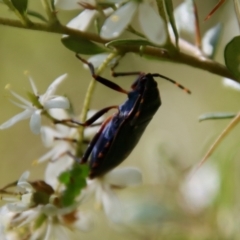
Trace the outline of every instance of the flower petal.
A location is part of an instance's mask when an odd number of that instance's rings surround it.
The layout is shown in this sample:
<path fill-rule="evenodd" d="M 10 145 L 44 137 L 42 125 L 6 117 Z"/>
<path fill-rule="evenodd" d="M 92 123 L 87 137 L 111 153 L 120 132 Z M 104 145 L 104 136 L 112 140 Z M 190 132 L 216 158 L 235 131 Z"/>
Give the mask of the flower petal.
<path fill-rule="evenodd" d="M 18 182 L 17 185 L 20 189 L 25 189 L 25 193 L 26 191 L 29 192 L 33 192 L 34 190 L 34 189 L 31 184 L 27 182 L 21 181 L 22 182 Z"/>
<path fill-rule="evenodd" d="M 240 84 L 238 82 L 234 81 L 231 79 L 227 78 L 223 78 L 223 84 L 226 88 L 227 87 L 237 90 L 240 90 Z"/>
<path fill-rule="evenodd" d="M 71 20 L 67 25 L 70 28 L 77 29 L 81 31 L 86 31 L 93 21 L 98 14 L 99 13 L 95 10 L 91 10 L 87 9 L 83 11 L 79 14 L 79 15 Z"/>
<path fill-rule="evenodd" d="M 49 99 L 43 103 L 44 108 L 47 109 L 55 108 L 68 109 L 70 108 L 70 104 L 67 98 L 65 97 L 57 96 L 59 97 L 55 97 L 51 99 Z"/>
<path fill-rule="evenodd" d="M 152 42 L 159 45 L 163 45 L 166 41 L 167 37 L 164 20 L 159 16 L 149 4 L 149 3 L 142 2 L 139 6 L 139 22 L 142 30 L 146 37 Z"/>
<path fill-rule="evenodd" d="M 36 110 L 32 115 L 30 119 L 30 127 L 31 131 L 35 134 L 39 134 L 40 133 L 41 125 L 41 110 Z"/>
<path fill-rule="evenodd" d="M 131 167 L 127 167 L 123 168 L 115 169 L 108 173 L 104 176 L 104 181 L 105 181 L 109 184 L 114 186 L 123 187 L 131 186 L 141 184 L 142 182 L 142 175 L 139 169 Z"/>
<path fill-rule="evenodd" d="M 192 211 L 196 212 L 197 213 L 204 209 L 205 208 L 210 204 L 212 203 L 218 192 L 220 187 L 220 177 L 218 169 L 213 165 L 211 164 L 205 164 L 192 175 L 192 171 L 187 177 L 183 183 L 181 187 L 181 191 L 186 202 L 186 207 Z M 191 176 L 190 180 L 189 176 Z"/>
<path fill-rule="evenodd" d="M 28 180 L 30 173 L 29 171 L 25 171 L 20 177 L 18 181 L 19 182 L 26 182 Z"/>
<path fill-rule="evenodd" d="M 101 28 L 100 36 L 105 39 L 110 39 L 118 37 L 128 26 L 130 23 L 137 9 L 138 5 L 138 3 L 134 1 L 131 1 L 122 6 L 117 10 L 108 18 L 107 19 L 103 25 L 102 30 Z"/>
<path fill-rule="evenodd" d="M 65 171 L 71 167 L 74 161 L 72 158 L 66 155 L 62 157 L 53 162 L 49 162 L 45 171 L 45 181 L 55 189 L 59 186 L 58 176 L 64 171 Z"/>
<path fill-rule="evenodd" d="M 22 202 L 19 202 L 15 203 L 11 203 L 7 204 L 8 209 L 13 212 L 18 212 L 20 213 L 26 210 L 28 210 L 29 206 L 26 204 Z"/>
<path fill-rule="evenodd" d="M 66 78 L 68 74 L 66 73 L 60 76 L 51 83 L 47 89 L 44 95 L 42 95 L 42 97 L 45 101 L 49 96 L 54 94 L 59 84 L 65 79 L 66 79 Z M 42 105 L 44 104 L 41 101 Z"/>
<path fill-rule="evenodd" d="M 38 164 L 43 162 L 47 160 L 54 159 L 53 157 L 56 153 L 56 149 L 54 148 L 51 149 L 51 150 L 46 153 L 36 160 L 37 165 Z"/>
<path fill-rule="evenodd" d="M 44 126 L 44 127 L 41 128 L 41 138 L 43 143 L 45 147 L 49 147 L 53 145 L 54 141 L 54 137 L 57 137 L 58 134 L 57 133 L 55 130 L 49 127 Z"/>
<path fill-rule="evenodd" d="M 88 231 L 93 229 L 94 225 L 93 218 L 92 218 L 93 216 L 89 213 L 81 211 L 78 211 L 77 214 L 77 221 L 74 222 L 74 227 L 75 227 L 80 230 L 83 231 Z"/>
<path fill-rule="evenodd" d="M 105 53 L 100 53 L 102 54 L 97 54 L 89 58 L 88 61 L 89 62 L 93 65 L 95 69 L 99 67 L 102 63 L 107 58 L 109 54 Z M 89 68 L 87 64 L 84 64 L 84 66 L 86 69 L 90 69 Z"/>
<path fill-rule="evenodd" d="M 29 109 L 27 109 L 22 112 L 16 115 L 4 123 L 0 125 L 0 129 L 5 129 L 10 127 L 16 123 L 20 121 L 25 119 L 30 118 L 30 117 L 32 114 L 34 112 Z"/>
<path fill-rule="evenodd" d="M 193 2 L 191 1 L 185 1 L 179 5 L 174 11 L 174 15 L 176 24 L 179 32 L 183 32 L 188 34 L 190 36 L 194 37 L 195 35 L 195 18 L 194 13 Z"/>
<path fill-rule="evenodd" d="M 32 78 L 29 76 L 29 80 L 34 94 L 36 97 L 38 94 L 37 88 Z"/>
<path fill-rule="evenodd" d="M 121 220 L 123 216 L 121 215 L 123 214 L 121 201 L 119 199 L 115 193 L 110 189 L 105 186 L 104 189 L 101 194 L 102 203 L 104 210 L 104 211 L 107 216 L 112 222 L 117 223 Z"/>

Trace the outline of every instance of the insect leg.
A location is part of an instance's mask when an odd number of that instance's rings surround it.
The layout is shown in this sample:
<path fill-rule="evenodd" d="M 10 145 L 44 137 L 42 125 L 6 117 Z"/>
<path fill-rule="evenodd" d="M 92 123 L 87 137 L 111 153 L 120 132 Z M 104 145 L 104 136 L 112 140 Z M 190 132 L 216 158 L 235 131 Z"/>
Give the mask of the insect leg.
<path fill-rule="evenodd" d="M 77 143 L 77 139 L 62 137 L 54 137 L 54 141 L 55 140 L 59 141 L 58 140 L 62 141 L 66 141 L 72 143 Z"/>
<path fill-rule="evenodd" d="M 130 93 L 129 92 L 125 90 L 118 85 L 109 80 L 104 78 L 100 76 L 95 74 L 94 68 L 92 64 L 86 60 L 82 58 L 77 54 L 76 53 L 76 57 L 84 63 L 88 65 L 90 71 L 92 76 L 95 80 L 108 87 L 116 91 L 126 94 Z"/>
<path fill-rule="evenodd" d="M 114 106 L 110 106 L 102 109 L 93 115 L 93 116 L 83 123 L 80 122 L 76 120 L 72 119 L 56 120 L 53 122 L 56 124 L 62 123 L 62 124 L 66 123 L 70 123 L 86 127 L 92 125 L 92 123 L 93 123 L 99 118 L 103 115 L 110 110 L 116 108 L 114 109 L 118 109 L 120 108 L 116 105 Z"/>

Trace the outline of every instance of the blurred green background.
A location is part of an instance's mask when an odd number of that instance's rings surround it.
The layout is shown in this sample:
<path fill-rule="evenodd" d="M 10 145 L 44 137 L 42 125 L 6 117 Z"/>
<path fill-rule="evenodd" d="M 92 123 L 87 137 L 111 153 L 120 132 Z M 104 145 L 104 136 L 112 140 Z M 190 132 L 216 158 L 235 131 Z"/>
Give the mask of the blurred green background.
<path fill-rule="evenodd" d="M 144 179 L 144 191 L 140 193 L 138 188 L 133 190 L 141 197 L 143 193 L 150 194 L 154 192 L 156 201 L 167 198 L 167 202 L 178 202 L 178 187 L 184 176 L 186 170 L 198 163 L 210 145 L 229 122 L 229 120 L 208 121 L 199 123 L 198 118 L 202 113 L 224 111 L 235 112 L 239 110 L 240 92 L 223 86 L 221 77 L 184 65 L 146 60 L 133 54 L 128 54 L 123 60 L 118 68 L 119 71 L 139 70 L 152 73 L 158 72 L 178 81 L 192 91 L 192 95 L 187 95 L 171 84 L 162 80 L 158 80 L 162 101 L 162 105 L 150 124 L 138 145 L 122 166 L 136 166 L 142 170 Z M 70 97 L 76 112 L 80 113 L 86 90 L 90 80 L 90 74 L 75 57 L 73 53 L 66 49 L 60 42 L 61 35 L 14 28 L 0 25 L 0 123 L 4 122 L 20 111 L 8 101 L 9 94 L 4 88 L 7 84 L 11 84 L 13 90 L 22 95 L 30 88 L 29 82 L 23 71 L 29 71 L 37 86 L 40 93 L 44 93 L 46 89 L 53 80 L 64 73 L 68 73 L 68 77 L 58 89 L 58 94 L 65 94 Z M 238 188 L 239 184 L 239 153 L 238 149 L 240 128 L 238 126 L 224 141 L 209 161 L 217 166 L 221 176 L 220 190 L 212 204 L 198 215 L 187 212 L 196 229 L 191 224 L 181 227 L 174 228 L 178 234 L 173 235 L 167 228 L 168 237 L 162 233 L 155 235 L 156 239 L 240 239 L 240 236 L 235 228 L 229 233 L 224 233 L 217 221 L 223 208 L 227 213 L 223 220 L 234 217 L 233 212 L 239 211 L 239 200 L 240 196 Z M 17 179 L 27 169 L 31 171 L 31 179 L 41 179 L 46 165 L 32 166 L 32 161 L 44 154 L 47 150 L 42 146 L 41 139 L 30 132 L 28 119 L 0 132 L 0 151 L 1 155 L 0 172 L 0 185 L 2 186 Z M 224 63 L 223 54 L 224 46 L 240 31 L 234 14 L 233 1 L 227 1 L 224 5 L 208 22 L 202 21 L 209 11 L 218 1 L 200 1 L 196 1 L 199 8 L 199 16 L 202 33 L 219 21 L 223 24 L 223 32 L 215 59 L 220 63 Z M 91 109 L 100 109 L 109 105 L 120 104 L 125 100 L 125 96 L 98 84 L 93 99 Z M 118 78 L 113 80 L 127 89 L 133 81 L 133 77 L 128 78 Z M 62 22 L 66 23 L 79 12 L 60 13 L 59 15 Z M 16 18 L 4 6 L 0 5 L 0 16 Z M 101 228 L 105 231 L 106 239 L 112 239 L 106 229 L 110 229 L 107 224 L 102 224 L 96 228 Z M 226 220 L 225 228 L 230 229 L 238 223 L 234 220 Z M 41 11 L 41 4 L 37 1 L 30 1 L 31 7 Z M 112 79 L 107 69 L 103 75 L 110 79 Z M 137 236 L 133 235 L 128 235 L 128 239 L 133 239 Z M 84 235 L 84 239 L 90 239 L 90 235 Z M 119 235 L 119 239 L 123 239 L 126 235 Z M 177 5 L 182 1 L 173 1 Z M 209 222 L 210 230 L 205 226 Z"/>

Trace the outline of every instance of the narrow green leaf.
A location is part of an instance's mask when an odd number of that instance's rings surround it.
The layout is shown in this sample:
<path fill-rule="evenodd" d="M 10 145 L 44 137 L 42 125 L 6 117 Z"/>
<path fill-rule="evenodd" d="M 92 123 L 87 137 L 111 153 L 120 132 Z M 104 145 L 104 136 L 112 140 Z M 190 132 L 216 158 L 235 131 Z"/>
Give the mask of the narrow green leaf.
<path fill-rule="evenodd" d="M 221 119 L 225 119 L 234 118 L 236 115 L 236 113 L 220 112 L 216 113 L 208 113 L 204 114 L 199 117 L 199 121 L 210 120 Z"/>
<path fill-rule="evenodd" d="M 175 37 L 175 41 L 177 48 L 178 46 L 178 41 L 179 37 L 175 21 L 174 14 L 174 9 L 173 7 L 172 0 L 164 0 L 165 2 L 166 9 L 170 23 L 174 33 Z"/>
<path fill-rule="evenodd" d="M 71 36 L 64 36 L 61 40 L 64 46 L 70 50 L 76 53 L 89 55 L 98 54 L 100 53 L 107 52 L 107 50 L 90 41 L 86 39 L 73 37 Z"/>
<path fill-rule="evenodd" d="M 146 40 L 136 39 L 137 40 L 129 39 L 122 39 L 120 40 L 114 40 L 109 42 L 104 46 L 109 47 L 117 47 L 122 45 L 126 45 L 130 46 L 128 45 L 141 46 L 145 46 L 147 45 L 156 46 L 150 42 Z"/>
<path fill-rule="evenodd" d="M 28 0 L 11 0 L 12 3 L 17 10 L 22 14 L 26 12 L 28 3 Z"/>
<path fill-rule="evenodd" d="M 27 15 L 34 17 L 41 20 L 45 22 L 48 22 L 46 18 L 44 16 L 37 12 L 31 10 L 27 10 Z"/>
<path fill-rule="evenodd" d="M 234 37 L 226 46 L 224 51 L 225 63 L 230 72 L 237 78 L 240 79 L 240 36 L 236 36 L 238 37 Z"/>

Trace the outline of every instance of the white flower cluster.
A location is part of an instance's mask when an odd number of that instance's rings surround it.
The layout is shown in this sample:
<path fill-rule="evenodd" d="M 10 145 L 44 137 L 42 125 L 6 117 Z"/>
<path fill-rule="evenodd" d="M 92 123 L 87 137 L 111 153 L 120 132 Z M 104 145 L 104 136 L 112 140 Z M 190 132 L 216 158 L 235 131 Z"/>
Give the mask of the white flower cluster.
<path fill-rule="evenodd" d="M 0 190 L 0 196 L 2 200 L 10 203 L 0 208 L 0 239 L 32 239 L 30 240 L 41 239 L 47 240 L 54 239 L 69 239 L 70 229 L 85 231 L 90 230 L 93 225 L 93 220 L 89 212 L 83 212 L 81 209 L 82 204 L 94 197 L 98 206 L 102 206 L 107 216 L 110 220 L 119 222 L 123 217 L 121 210 L 121 203 L 116 194 L 115 189 L 121 189 L 130 186 L 139 185 L 142 181 L 142 176 L 140 170 L 133 168 L 127 168 L 115 169 L 101 177 L 89 180 L 84 188 L 78 196 L 76 196 L 74 203 L 69 206 L 63 206 L 60 202 L 61 196 L 67 188 L 59 181 L 59 176 L 66 171 L 72 169 L 75 161 L 67 152 L 75 154 L 76 142 L 79 138 L 77 129 L 66 125 L 56 124 L 54 128 L 47 126 L 41 126 L 41 115 L 45 115 L 52 120 L 60 120 L 69 118 L 67 111 L 70 105 L 68 99 L 54 94 L 60 83 L 68 76 L 65 74 L 56 79 L 48 88 L 45 94 L 39 95 L 33 80 L 29 77 L 32 88 L 29 101 L 25 99 L 10 89 L 11 94 L 21 102 L 11 101 L 16 105 L 25 110 L 22 113 L 18 114 L 7 121 L 0 126 L 1 129 L 9 128 L 19 121 L 30 118 L 30 128 L 35 135 L 39 133 L 45 146 L 51 149 L 34 163 L 39 163 L 50 160 L 46 168 L 44 181 L 28 182 L 29 172 L 25 172 L 20 178 L 16 184 L 11 184 Z M 89 140 L 94 136 L 99 128 L 98 126 L 84 129 L 84 139 Z M 88 119 L 96 112 L 94 111 L 88 111 Z M 103 123 L 103 117 L 100 117 L 95 123 Z M 9 187 L 15 187 L 15 191 L 8 191 Z"/>
<path fill-rule="evenodd" d="M 159 15 L 155 6 L 157 1 L 151 0 L 131 0 L 127 1 L 119 0 L 102 1 L 98 0 L 94 1 L 64 0 L 55 0 L 55 6 L 61 10 L 65 10 L 84 9 L 77 17 L 73 19 L 68 23 L 68 27 L 80 30 L 81 31 L 86 31 L 91 25 L 94 20 L 103 17 L 104 22 L 101 27 L 100 36 L 104 39 L 110 40 L 118 37 L 130 26 L 135 23 L 135 17 L 137 17 L 137 21 L 140 29 L 143 34 L 148 40 L 157 45 L 162 45 L 166 42 L 167 36 L 166 27 L 163 18 Z M 104 3 L 113 6 L 103 9 L 99 10 L 99 6 L 103 5 Z"/>
<path fill-rule="evenodd" d="M 36 87 L 34 82 L 30 76 L 29 80 L 32 87 L 34 99 L 34 103 L 27 100 L 22 97 L 10 89 L 11 94 L 18 99 L 20 103 L 13 101 L 12 102 L 19 107 L 24 109 L 24 111 L 18 114 L 7 121 L 1 125 L 0 124 L 0 129 L 4 129 L 8 128 L 12 126 L 16 123 L 22 120 L 30 118 L 30 127 L 32 132 L 36 134 L 40 134 L 41 124 L 41 114 L 45 111 L 52 109 L 68 109 L 70 105 L 68 99 L 64 97 L 54 95 L 57 88 L 60 83 L 66 78 L 67 74 L 64 74 L 57 78 L 48 88 L 45 94 L 39 95 Z"/>

